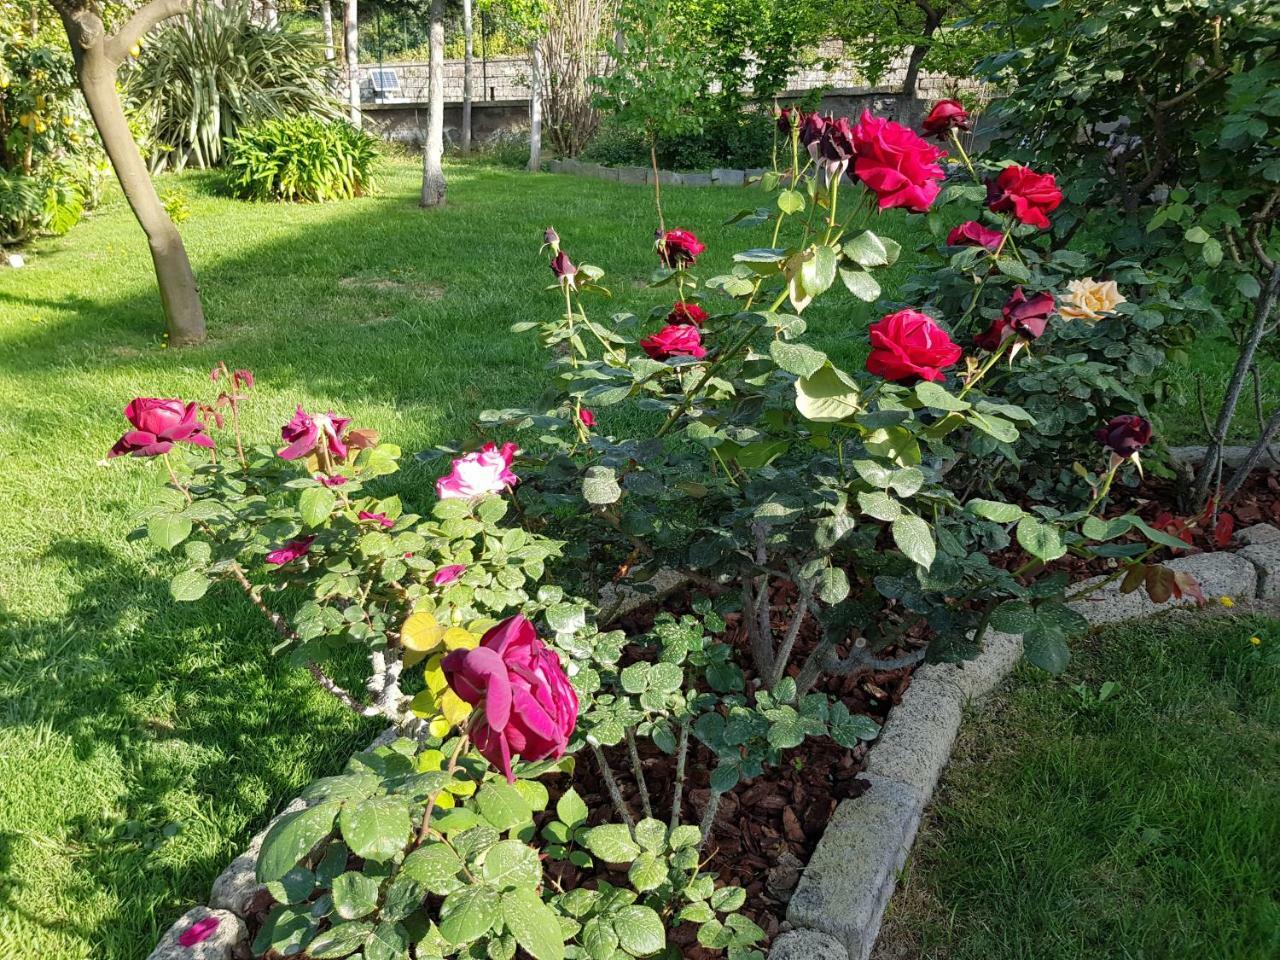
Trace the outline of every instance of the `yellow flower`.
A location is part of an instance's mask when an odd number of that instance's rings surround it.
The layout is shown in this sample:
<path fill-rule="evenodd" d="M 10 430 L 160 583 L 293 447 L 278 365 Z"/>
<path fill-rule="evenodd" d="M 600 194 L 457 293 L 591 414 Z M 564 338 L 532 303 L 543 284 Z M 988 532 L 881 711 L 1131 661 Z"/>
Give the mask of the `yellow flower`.
<path fill-rule="evenodd" d="M 1219 598 L 1219 603 L 1224 607 L 1228 609 L 1233 608 L 1235 604 L 1232 598 L 1228 596 L 1223 596 Z"/>
<path fill-rule="evenodd" d="M 1118 304 L 1127 302 L 1125 297 L 1119 293 L 1116 281 L 1095 281 L 1091 276 L 1080 280 L 1071 280 L 1068 285 L 1068 297 L 1060 304 L 1059 314 L 1066 319 L 1079 319 L 1091 324 L 1103 319 L 1105 314 L 1112 313 Z"/>
<path fill-rule="evenodd" d="M 1262 641 L 1260 636 L 1255 635 L 1251 637 L 1249 641 L 1251 645 L 1257 646 L 1261 645 Z"/>

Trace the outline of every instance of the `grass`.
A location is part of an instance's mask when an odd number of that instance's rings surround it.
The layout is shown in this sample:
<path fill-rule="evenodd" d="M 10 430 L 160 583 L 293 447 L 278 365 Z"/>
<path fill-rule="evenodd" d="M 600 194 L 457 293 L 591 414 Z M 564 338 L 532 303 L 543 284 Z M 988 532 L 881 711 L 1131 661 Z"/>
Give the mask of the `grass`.
<path fill-rule="evenodd" d="M 1280 873 L 1280 619 L 1176 614 L 1169 618 L 1110 628 L 1080 652 L 1064 678 L 1020 669 L 1014 688 L 966 725 L 889 913 L 876 960 L 1015 960 L 1090 960 L 1094 958 L 1254 960 L 1280 955 L 1280 910 L 1275 882 Z M 1106 680 L 1120 683 L 1119 692 L 1098 706 L 1072 688 L 1082 683 L 1095 695 Z"/>
<path fill-rule="evenodd" d="M 427 213 L 415 207 L 420 175 L 416 164 L 396 160 L 383 172 L 381 196 L 325 206 L 253 205 L 219 198 L 210 177 L 193 174 L 165 182 L 191 194 L 192 218 L 182 229 L 200 281 L 211 333 L 207 347 L 166 351 L 147 247 L 126 207 L 116 200 L 64 238 L 38 244 L 24 270 L 0 272 L 0 478 L 6 498 L 0 553 L 0 958 L 144 958 L 160 933 L 185 907 L 206 897 L 211 880 L 267 818 L 312 778 L 334 771 L 375 730 L 340 711 L 302 674 L 269 657 L 272 636 L 246 602 L 225 588 L 194 605 L 175 605 L 166 594 L 171 563 L 143 543 L 125 542 L 135 514 L 162 481 L 157 464 L 100 460 L 125 425 L 119 410 L 134 395 L 213 397 L 207 373 L 216 360 L 254 369 L 259 383 L 246 415 L 255 436 L 274 435 L 296 404 L 347 413 L 411 452 L 464 437 L 477 410 L 527 401 L 541 389 L 543 359 L 532 335 L 509 335 L 509 324 L 559 308 L 539 246 L 544 227 L 554 223 L 573 259 L 603 265 L 618 308 L 643 313 L 670 295 L 642 289 L 654 264 L 649 196 L 643 187 L 452 166 L 448 209 Z M 732 253 L 762 240 L 722 221 L 750 201 L 741 191 L 676 189 L 666 197 L 669 223 L 694 228 L 708 245 L 706 267 L 724 271 Z M 862 348 L 868 308 L 842 294 L 808 312 L 817 343 L 854 363 Z M 435 475 L 410 459 L 396 486 L 406 499 L 425 502 Z"/>

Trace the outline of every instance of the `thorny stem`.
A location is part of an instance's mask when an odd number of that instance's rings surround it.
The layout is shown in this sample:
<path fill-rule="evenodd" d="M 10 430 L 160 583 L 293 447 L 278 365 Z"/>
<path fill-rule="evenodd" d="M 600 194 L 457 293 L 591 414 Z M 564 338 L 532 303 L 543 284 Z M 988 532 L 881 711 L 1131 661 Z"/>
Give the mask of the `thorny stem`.
<path fill-rule="evenodd" d="M 603 776 L 608 792 L 616 810 L 630 831 L 634 831 L 635 824 L 632 816 L 623 799 L 615 777 L 601 748 L 598 744 L 588 741 L 594 756 Z"/>
<path fill-rule="evenodd" d="M 660 438 L 666 435 L 688 409 L 694 397 L 727 360 L 737 354 L 746 344 L 759 327 L 755 324 L 748 324 L 747 332 L 726 351 L 715 358 L 706 368 L 701 377 L 690 390 L 685 393 L 679 405 L 669 414 L 667 419 L 656 433 L 656 437 Z M 769 309 L 776 309 L 777 304 Z M 785 297 L 785 289 L 782 296 Z"/>
<path fill-rule="evenodd" d="M 676 754 L 676 766 L 673 787 L 673 796 L 669 825 L 673 831 L 680 823 L 681 803 L 685 777 L 685 771 L 690 735 L 690 720 L 686 718 L 681 722 Z"/>
<path fill-rule="evenodd" d="M 430 795 L 425 810 L 416 845 L 420 846 L 426 839 L 430 832 L 431 817 L 439 795 L 445 788 L 443 787 Z M 445 772 L 451 776 L 456 772 L 459 760 L 469 741 L 469 725 L 468 730 L 462 733 L 449 761 Z"/>
<path fill-rule="evenodd" d="M 172 485 L 185 496 L 188 503 L 191 503 L 193 498 L 188 488 L 180 482 L 175 472 L 171 460 L 170 455 L 167 451 L 161 456 L 164 462 Z"/>
<path fill-rule="evenodd" d="M 967 382 L 958 395 L 960 399 L 964 398 L 967 394 L 995 365 L 1012 344 L 1016 343 L 1019 338 L 1015 335 L 1006 338 L 992 354 L 974 376 Z"/>
<path fill-rule="evenodd" d="M 710 837 L 714 824 L 716 814 L 722 794 L 713 789 L 710 795 L 707 806 L 700 824 L 701 839 L 698 849 L 700 854 Z"/>
<path fill-rule="evenodd" d="M 775 688 L 783 678 L 799 633 L 810 607 L 810 597 L 807 592 L 802 591 L 798 604 L 774 661 L 773 669 L 766 687 L 771 690 Z"/>
<path fill-rule="evenodd" d="M 634 779 L 637 786 L 643 810 L 646 818 L 652 818 L 652 808 L 648 789 L 633 729 L 628 728 L 626 732 L 626 742 Z"/>

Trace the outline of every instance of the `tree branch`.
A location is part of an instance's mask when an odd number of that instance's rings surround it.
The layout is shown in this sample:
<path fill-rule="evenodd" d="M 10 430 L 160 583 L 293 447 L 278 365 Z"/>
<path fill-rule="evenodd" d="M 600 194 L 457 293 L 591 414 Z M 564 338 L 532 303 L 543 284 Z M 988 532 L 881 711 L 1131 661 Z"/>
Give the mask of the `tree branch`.
<path fill-rule="evenodd" d="M 154 27 L 165 20 L 187 11 L 191 8 L 193 0 L 152 0 L 134 13 L 132 17 L 104 41 L 104 51 L 108 59 L 117 66 L 124 62 L 133 46 Z"/>

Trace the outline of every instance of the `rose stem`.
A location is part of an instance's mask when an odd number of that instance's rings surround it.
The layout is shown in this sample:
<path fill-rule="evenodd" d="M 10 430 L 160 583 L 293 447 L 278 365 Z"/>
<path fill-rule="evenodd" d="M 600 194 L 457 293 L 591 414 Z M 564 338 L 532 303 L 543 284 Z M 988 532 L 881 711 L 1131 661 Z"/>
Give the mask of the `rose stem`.
<path fill-rule="evenodd" d="M 689 743 L 690 723 L 688 717 L 681 723 L 677 748 L 673 795 L 670 822 L 670 829 L 674 830 L 680 824 L 681 804 L 685 775 L 685 769 Z"/>
<path fill-rule="evenodd" d="M 604 778 L 610 796 L 616 810 L 619 814 L 629 830 L 634 830 L 634 821 L 622 797 L 616 780 L 602 750 L 598 744 L 589 742 L 591 748 Z"/>
<path fill-rule="evenodd" d="M 643 810 L 646 818 L 652 818 L 652 810 L 649 793 L 640 758 L 633 729 L 626 730 L 626 741 L 634 778 L 637 785 Z"/>
<path fill-rule="evenodd" d="M 701 839 L 698 849 L 700 854 L 710 837 L 722 793 L 713 789 L 700 825 Z"/>

